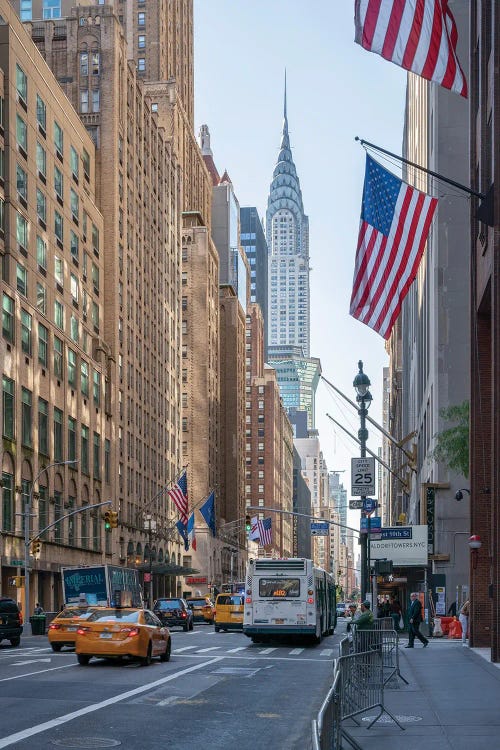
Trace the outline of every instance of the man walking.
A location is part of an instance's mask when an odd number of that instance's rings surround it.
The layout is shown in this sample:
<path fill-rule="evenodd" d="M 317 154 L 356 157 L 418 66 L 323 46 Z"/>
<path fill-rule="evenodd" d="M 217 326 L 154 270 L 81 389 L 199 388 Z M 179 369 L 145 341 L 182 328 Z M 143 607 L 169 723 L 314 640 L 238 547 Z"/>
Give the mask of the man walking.
<path fill-rule="evenodd" d="M 414 648 L 414 640 L 416 636 L 423 644 L 424 649 L 429 645 L 429 641 L 420 633 L 419 628 L 422 621 L 422 606 L 417 593 L 413 592 L 410 596 L 411 602 L 409 613 L 409 641 L 406 648 Z"/>

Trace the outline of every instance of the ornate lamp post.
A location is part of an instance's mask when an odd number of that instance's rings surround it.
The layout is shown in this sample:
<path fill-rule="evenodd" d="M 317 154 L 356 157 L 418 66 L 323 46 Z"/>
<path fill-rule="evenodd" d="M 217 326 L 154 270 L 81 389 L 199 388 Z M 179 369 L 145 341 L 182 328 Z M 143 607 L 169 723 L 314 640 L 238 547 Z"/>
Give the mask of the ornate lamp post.
<path fill-rule="evenodd" d="M 356 400 L 359 405 L 358 412 L 360 419 L 360 428 L 358 432 L 358 437 L 360 444 L 360 458 L 366 458 L 366 444 L 368 437 L 368 431 L 366 427 L 366 418 L 372 398 L 369 388 L 371 384 L 370 380 L 367 375 L 363 372 L 363 363 L 360 359 L 358 363 L 358 372 L 354 378 L 353 385 L 356 391 Z M 369 587 L 370 575 L 369 544 L 369 533 L 365 533 L 361 535 L 361 597 L 365 597 Z M 366 496 L 361 496 L 362 501 L 366 501 Z M 363 509 L 360 516 L 364 516 Z"/>

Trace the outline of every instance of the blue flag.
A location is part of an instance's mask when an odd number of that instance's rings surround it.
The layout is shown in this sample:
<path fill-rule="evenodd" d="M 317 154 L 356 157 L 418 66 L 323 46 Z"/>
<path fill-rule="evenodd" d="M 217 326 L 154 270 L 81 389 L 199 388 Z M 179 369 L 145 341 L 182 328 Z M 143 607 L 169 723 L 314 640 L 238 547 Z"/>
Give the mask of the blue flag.
<path fill-rule="evenodd" d="M 178 531 L 184 542 L 184 547 L 186 552 L 187 551 L 189 550 L 189 540 L 187 531 L 187 527 L 183 524 L 181 520 L 179 520 L 176 524 Z"/>
<path fill-rule="evenodd" d="M 204 503 L 199 509 L 203 517 L 212 533 L 215 538 L 216 534 L 215 511 L 215 493 L 216 492 L 212 491 Z"/>

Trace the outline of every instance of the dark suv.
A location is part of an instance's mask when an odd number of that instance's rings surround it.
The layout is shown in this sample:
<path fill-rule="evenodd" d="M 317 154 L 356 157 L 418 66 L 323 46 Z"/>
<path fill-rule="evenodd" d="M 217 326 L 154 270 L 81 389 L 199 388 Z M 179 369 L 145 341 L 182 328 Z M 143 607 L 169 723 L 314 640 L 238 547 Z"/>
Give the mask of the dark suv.
<path fill-rule="evenodd" d="M 18 605 L 13 599 L 6 597 L 0 597 L 0 641 L 4 639 L 10 640 L 11 645 L 15 647 L 20 645 L 20 637 L 23 631 L 22 618 Z"/>
<path fill-rule="evenodd" d="M 153 608 L 154 613 L 164 625 L 171 626 L 182 626 L 184 631 L 193 630 L 193 612 L 188 606 L 186 601 L 181 598 L 160 598 L 155 601 Z"/>

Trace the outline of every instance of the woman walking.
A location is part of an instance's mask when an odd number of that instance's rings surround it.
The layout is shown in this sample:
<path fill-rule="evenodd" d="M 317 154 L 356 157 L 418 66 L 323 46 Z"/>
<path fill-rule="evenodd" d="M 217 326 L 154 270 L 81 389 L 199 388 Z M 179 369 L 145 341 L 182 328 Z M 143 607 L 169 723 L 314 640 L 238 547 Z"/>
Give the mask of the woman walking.
<path fill-rule="evenodd" d="M 470 608 L 470 602 L 467 598 L 460 611 L 459 617 L 459 621 L 462 629 L 462 646 L 466 648 L 467 644 L 466 642 L 467 636 L 468 624 Z"/>

